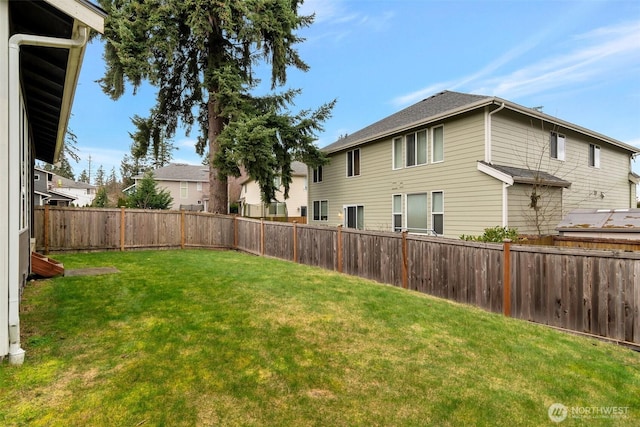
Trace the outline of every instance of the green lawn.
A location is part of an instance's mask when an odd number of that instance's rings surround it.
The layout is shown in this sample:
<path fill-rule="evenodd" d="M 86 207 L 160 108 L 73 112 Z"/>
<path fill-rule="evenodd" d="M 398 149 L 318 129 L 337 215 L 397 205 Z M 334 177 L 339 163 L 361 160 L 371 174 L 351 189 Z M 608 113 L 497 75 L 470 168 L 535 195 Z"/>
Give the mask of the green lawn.
<path fill-rule="evenodd" d="M 625 418 L 578 419 L 570 416 L 559 425 L 640 425 L 640 355 L 625 348 L 574 336 L 412 292 L 309 267 L 234 252 L 187 250 L 83 254 L 57 256 L 68 268 L 115 266 L 121 273 L 91 277 L 67 277 L 30 283 L 23 296 L 21 318 L 26 361 L 22 367 L 0 365 L 0 425 L 154 426 L 235 425 L 304 426 L 486 425 L 490 426 L 551 425 L 547 407 L 556 402 L 571 408 L 627 408 Z"/>

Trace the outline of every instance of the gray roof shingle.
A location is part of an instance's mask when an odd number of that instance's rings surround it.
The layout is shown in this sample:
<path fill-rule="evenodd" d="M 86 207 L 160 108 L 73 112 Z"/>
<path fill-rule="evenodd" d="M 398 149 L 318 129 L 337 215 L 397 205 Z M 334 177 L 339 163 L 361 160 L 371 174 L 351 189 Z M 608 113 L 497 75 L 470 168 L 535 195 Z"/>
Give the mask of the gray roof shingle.
<path fill-rule="evenodd" d="M 153 176 L 156 181 L 193 181 L 208 182 L 209 178 L 209 170 L 207 166 L 201 165 L 193 165 L 173 163 L 167 166 L 153 170 Z M 144 175 L 135 175 L 133 179 L 142 179 Z"/>
<path fill-rule="evenodd" d="M 400 129 L 418 121 L 437 116 L 449 111 L 455 110 L 466 105 L 473 104 L 480 101 L 493 99 L 492 97 L 462 93 L 450 91 L 443 91 L 427 98 L 417 103 L 374 123 L 323 148 L 326 152 L 332 152 L 369 140 L 375 139 L 377 136 L 386 134 L 396 129 Z"/>

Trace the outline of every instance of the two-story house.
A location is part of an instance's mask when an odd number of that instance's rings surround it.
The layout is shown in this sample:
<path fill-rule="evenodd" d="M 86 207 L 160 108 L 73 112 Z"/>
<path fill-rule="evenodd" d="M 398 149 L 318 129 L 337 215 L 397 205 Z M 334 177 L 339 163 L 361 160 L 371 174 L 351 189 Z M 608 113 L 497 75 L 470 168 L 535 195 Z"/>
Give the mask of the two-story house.
<path fill-rule="evenodd" d="M 33 164 L 36 159 L 50 163 L 57 162 L 62 147 L 86 44 L 91 30 L 103 32 L 105 12 L 86 0 L 36 0 L 30 1 L 0 0 L 0 220 L 3 236 L 0 240 L 0 337 L 0 360 L 7 356 L 11 364 L 23 363 L 25 351 L 21 348 L 19 309 L 21 290 L 27 280 L 30 268 L 30 247 L 33 199 L 32 186 L 34 182 Z"/>
<path fill-rule="evenodd" d="M 242 188 L 239 202 L 241 215 L 249 217 L 284 217 L 302 222 L 306 220 L 307 212 L 307 190 L 308 184 L 307 180 L 308 168 L 304 163 L 297 161 L 291 162 L 291 176 L 292 180 L 289 187 L 289 197 L 284 200 L 284 188 L 281 184 L 280 176 L 276 177 L 275 185 L 280 189 L 276 191 L 276 199 L 269 203 L 263 203 L 262 198 L 262 194 L 258 183 L 254 180 L 248 177 L 242 182 Z"/>
<path fill-rule="evenodd" d="M 175 210 L 185 209 L 186 210 L 201 210 L 206 211 L 209 198 L 209 170 L 207 166 L 201 165 L 193 165 L 173 163 L 166 166 L 153 170 L 153 178 L 157 183 L 159 189 L 167 190 L 171 195 L 173 199 L 172 205 L 168 208 Z M 133 176 L 136 185 L 143 179 L 144 175 Z"/>
<path fill-rule="evenodd" d="M 329 164 L 313 170 L 309 185 L 310 223 L 359 228 L 427 233 L 455 237 L 465 234 L 481 234 L 485 228 L 496 226 L 516 227 L 521 233 L 551 233 L 566 213 L 577 208 L 627 208 L 635 206 L 637 176 L 631 172 L 631 159 L 640 149 L 544 113 L 500 98 L 445 91 L 432 96 L 341 139 L 323 149 L 331 159 Z"/>

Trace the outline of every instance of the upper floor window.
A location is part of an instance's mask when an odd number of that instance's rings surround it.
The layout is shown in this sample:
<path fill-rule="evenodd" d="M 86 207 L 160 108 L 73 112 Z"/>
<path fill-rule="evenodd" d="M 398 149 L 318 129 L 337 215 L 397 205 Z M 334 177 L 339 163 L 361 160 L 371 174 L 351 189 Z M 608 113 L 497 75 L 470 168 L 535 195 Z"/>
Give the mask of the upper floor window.
<path fill-rule="evenodd" d="M 563 161 L 565 160 L 565 136 L 555 132 L 551 132 L 550 137 L 550 156 L 551 158 Z"/>
<path fill-rule="evenodd" d="M 427 135 L 426 130 L 414 133 L 408 134 L 405 136 L 406 154 L 406 166 L 413 166 L 427 163 Z"/>
<path fill-rule="evenodd" d="M 323 180 L 323 166 L 319 166 L 313 169 L 313 182 L 315 183 L 322 182 Z"/>
<path fill-rule="evenodd" d="M 393 138 L 393 150 L 392 154 L 393 158 L 393 169 L 401 169 L 403 166 L 403 137 Z"/>
<path fill-rule="evenodd" d="M 355 149 L 347 152 L 347 177 L 360 176 L 360 149 Z"/>
<path fill-rule="evenodd" d="M 443 126 L 439 126 L 432 129 L 432 163 L 440 162 L 444 161 L 444 137 Z"/>
<path fill-rule="evenodd" d="M 202 182 L 197 182 L 196 185 L 196 190 L 198 191 L 202 191 Z"/>
<path fill-rule="evenodd" d="M 181 182 L 180 183 L 180 198 L 187 198 L 188 196 L 188 182 L 183 181 Z"/>
<path fill-rule="evenodd" d="M 282 176 L 278 175 L 274 177 L 274 187 L 278 189 L 280 188 L 282 183 L 281 177 Z"/>
<path fill-rule="evenodd" d="M 589 144 L 589 166 L 597 168 L 600 168 L 600 146 L 592 144 Z"/>

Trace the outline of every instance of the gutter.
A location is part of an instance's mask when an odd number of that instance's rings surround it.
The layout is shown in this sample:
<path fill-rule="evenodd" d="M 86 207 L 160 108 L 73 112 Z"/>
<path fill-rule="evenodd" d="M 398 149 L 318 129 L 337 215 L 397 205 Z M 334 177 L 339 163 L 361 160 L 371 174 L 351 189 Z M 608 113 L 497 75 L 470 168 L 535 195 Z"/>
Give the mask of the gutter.
<path fill-rule="evenodd" d="M 506 103 L 502 102 L 500 107 L 488 113 L 486 117 L 485 130 L 485 162 L 491 164 L 492 162 L 492 123 L 491 118 L 492 120 L 492 115 L 504 109 Z"/>
<path fill-rule="evenodd" d="M 19 138 L 20 132 L 20 117 L 22 113 L 20 107 L 20 46 L 25 45 L 69 49 L 71 54 L 71 49 L 84 47 L 88 41 L 89 29 L 83 25 L 78 28 L 78 35 L 72 39 L 65 39 L 25 34 L 15 34 L 9 38 L 9 59 L 8 63 L 9 73 L 9 147 L 8 158 L 9 162 L 8 179 L 9 189 L 18 189 L 20 182 L 20 147 L 22 143 Z M 21 281 L 19 269 L 19 240 L 20 222 L 19 213 L 20 199 L 18 191 L 9 191 L 8 200 L 9 211 L 8 232 L 9 252 L 8 257 L 9 301 L 8 313 L 9 341 L 9 363 L 13 365 L 21 365 L 24 361 L 25 353 L 20 344 L 20 331 L 19 312 L 20 288 L 19 284 Z"/>

